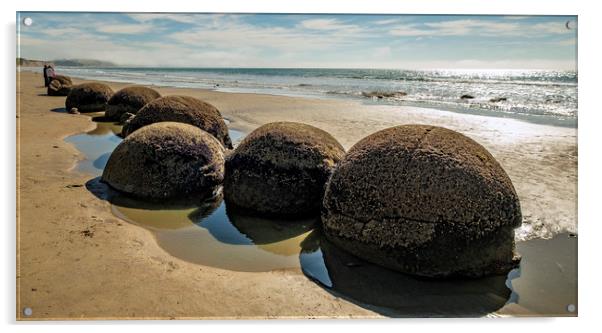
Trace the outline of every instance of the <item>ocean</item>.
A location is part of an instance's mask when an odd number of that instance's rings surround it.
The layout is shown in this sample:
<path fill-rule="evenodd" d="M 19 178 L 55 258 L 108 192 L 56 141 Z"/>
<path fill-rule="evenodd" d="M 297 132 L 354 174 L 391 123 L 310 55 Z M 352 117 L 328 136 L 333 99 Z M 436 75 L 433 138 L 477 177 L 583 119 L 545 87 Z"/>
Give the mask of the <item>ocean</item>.
<path fill-rule="evenodd" d="M 258 93 L 301 97 L 354 99 L 369 103 L 389 105 L 406 105 L 490 116 L 507 117 L 538 123 L 558 126 L 577 127 L 577 98 L 578 94 L 577 73 L 573 71 L 531 70 L 403 70 L 389 69 L 253 68 L 138 68 L 116 67 L 105 68 L 73 67 L 57 67 L 57 73 L 85 79 L 93 79 L 149 85 L 212 89 L 225 92 Z"/>

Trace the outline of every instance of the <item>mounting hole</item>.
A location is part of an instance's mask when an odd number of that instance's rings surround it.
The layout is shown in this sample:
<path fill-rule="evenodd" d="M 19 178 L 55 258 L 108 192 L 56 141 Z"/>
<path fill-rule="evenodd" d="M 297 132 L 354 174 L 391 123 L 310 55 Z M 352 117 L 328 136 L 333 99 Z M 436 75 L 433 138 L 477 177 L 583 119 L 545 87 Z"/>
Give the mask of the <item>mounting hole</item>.
<path fill-rule="evenodd" d="M 576 306 L 573 304 L 569 304 L 567 307 L 567 311 L 572 313 L 576 311 Z"/>
<path fill-rule="evenodd" d="M 25 17 L 23 20 L 23 24 L 26 26 L 31 26 L 33 23 L 33 19 L 29 17 Z"/>
<path fill-rule="evenodd" d="M 31 316 L 33 312 L 31 308 L 29 307 L 25 307 L 23 310 L 23 314 L 26 316 Z"/>

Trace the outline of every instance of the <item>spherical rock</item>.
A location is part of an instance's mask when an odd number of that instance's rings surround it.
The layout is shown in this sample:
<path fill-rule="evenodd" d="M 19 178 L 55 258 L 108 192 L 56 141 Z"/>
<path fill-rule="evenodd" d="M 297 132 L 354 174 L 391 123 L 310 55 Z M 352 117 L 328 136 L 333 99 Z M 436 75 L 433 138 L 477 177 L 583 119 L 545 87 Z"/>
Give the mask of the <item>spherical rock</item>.
<path fill-rule="evenodd" d="M 145 105 L 127 125 L 123 129 L 123 136 L 125 137 L 142 127 L 154 123 L 168 121 L 185 123 L 193 125 L 213 135 L 227 148 L 232 148 L 232 143 L 228 133 L 228 128 L 218 109 L 207 103 L 193 97 L 172 95 L 159 98 L 152 101 Z"/>
<path fill-rule="evenodd" d="M 223 181 L 224 171 L 224 148 L 214 137 L 196 127 L 187 124 L 171 122 L 162 122 L 147 126 L 125 138 L 116 148 L 111 155 L 103 172 L 102 181 L 108 183 L 111 187 L 136 197 L 155 199 L 180 198 L 210 192 Z"/>
<path fill-rule="evenodd" d="M 514 228 L 520 225 L 522 220 L 519 200 L 510 179 L 500 165 L 486 149 L 468 137 L 448 129 L 433 126 L 405 125 L 382 130 L 363 139 L 354 146 L 336 168 L 327 184 L 322 215 L 323 229 L 328 239 L 344 249 L 364 259 L 402 272 L 431 277 L 464 276 L 479 276 L 504 273 L 515 267 L 519 260 L 514 251 Z"/>
<path fill-rule="evenodd" d="M 144 105 L 160 97 L 160 94 L 155 90 L 147 87 L 139 86 L 130 86 L 122 89 L 118 91 L 109 99 L 105 114 L 105 118 L 112 120 L 119 120 L 124 113 L 136 114 Z"/>
<path fill-rule="evenodd" d="M 78 85 L 72 87 L 70 92 L 67 97 L 66 102 L 66 109 L 70 111 L 73 107 L 78 108 L 79 112 L 93 112 L 105 110 L 108 100 L 112 97 L 113 91 L 108 85 L 101 83 L 86 83 Z"/>
<path fill-rule="evenodd" d="M 69 93 L 73 84 L 71 78 L 67 76 L 59 75 L 55 75 L 52 79 L 47 89 L 47 96 L 67 96 Z"/>
<path fill-rule="evenodd" d="M 310 125 L 288 122 L 279 122 L 263 125 L 247 136 L 227 159 L 224 186 L 224 197 L 228 203 L 266 215 L 310 215 L 319 213 L 325 184 L 334 167 L 344 155 L 344 148 L 328 133 Z"/>

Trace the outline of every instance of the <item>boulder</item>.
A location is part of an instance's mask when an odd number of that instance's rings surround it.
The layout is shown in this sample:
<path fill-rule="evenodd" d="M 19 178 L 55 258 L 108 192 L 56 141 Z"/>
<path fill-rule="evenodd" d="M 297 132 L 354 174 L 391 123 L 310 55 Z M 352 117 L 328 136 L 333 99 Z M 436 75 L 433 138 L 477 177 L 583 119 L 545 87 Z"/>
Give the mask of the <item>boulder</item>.
<path fill-rule="evenodd" d="M 461 96 L 460 99 L 474 99 L 475 97 L 471 95 L 467 94 L 465 94 Z"/>
<path fill-rule="evenodd" d="M 68 112 L 70 114 L 80 114 L 79 110 L 78 109 L 74 107 L 75 108 L 71 108 Z"/>
<path fill-rule="evenodd" d="M 47 89 L 47 96 L 68 96 L 72 86 L 72 81 L 70 77 L 61 75 L 55 75 L 50 82 Z"/>
<path fill-rule="evenodd" d="M 522 220 L 519 200 L 510 179 L 496 160 L 485 148 L 466 136 L 445 128 L 419 125 L 405 125 L 382 130 L 363 139 L 350 150 L 334 171 L 327 185 L 323 204 L 322 221 L 326 237 L 337 245 L 363 259 L 401 272 L 430 277 L 468 276 L 475 277 L 493 274 L 504 274 L 518 265 L 519 259 L 514 250 L 514 228 L 520 226 Z"/>
<path fill-rule="evenodd" d="M 105 110 L 108 100 L 112 97 L 113 91 L 108 85 L 101 83 L 86 83 L 74 86 L 73 86 L 67 97 L 65 104 L 67 110 L 71 110 L 73 108 L 77 108 L 81 112 L 96 112 Z"/>
<path fill-rule="evenodd" d="M 246 137 L 227 159 L 224 186 L 224 198 L 230 204 L 251 210 L 261 215 L 288 216 L 310 215 L 319 213 L 324 191 L 324 186 L 334 167 L 344 155 L 344 148 L 327 132 L 309 125 L 290 122 L 277 122 L 261 126 Z"/>
<path fill-rule="evenodd" d="M 201 195 L 211 192 L 223 181 L 224 171 L 224 148 L 214 137 L 196 127 L 187 124 L 172 122 L 162 122 L 147 126 L 126 137 L 115 149 L 111 155 L 103 172 L 102 180 L 117 190 L 121 191 L 136 197 L 152 199 L 184 198 L 193 195 Z"/>
<path fill-rule="evenodd" d="M 136 114 L 140 109 L 148 103 L 160 97 L 160 94 L 155 90 L 147 87 L 139 86 L 130 86 L 122 89 L 118 91 L 109 99 L 105 114 L 108 119 L 116 121 L 119 120 L 124 113 Z"/>
<path fill-rule="evenodd" d="M 122 134 L 125 137 L 142 127 L 154 123 L 166 121 L 186 123 L 193 125 L 213 135 L 227 148 L 232 149 L 232 143 L 228 133 L 228 128 L 218 109 L 212 105 L 192 97 L 172 95 L 158 98 L 145 105 L 128 124 L 124 126 Z"/>

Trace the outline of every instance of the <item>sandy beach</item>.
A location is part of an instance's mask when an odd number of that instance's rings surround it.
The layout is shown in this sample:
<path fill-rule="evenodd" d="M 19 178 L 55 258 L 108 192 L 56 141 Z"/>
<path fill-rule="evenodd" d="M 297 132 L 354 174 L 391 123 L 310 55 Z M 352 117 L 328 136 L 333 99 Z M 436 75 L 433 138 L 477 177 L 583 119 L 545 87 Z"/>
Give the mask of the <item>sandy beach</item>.
<path fill-rule="evenodd" d="M 65 97 L 48 97 L 39 74 L 20 72 L 17 76 L 17 224 L 17 318 L 22 320 L 57 319 L 75 319 L 308 318 L 377 318 L 389 314 L 374 310 L 328 291 L 310 280 L 298 269 L 275 270 L 267 272 L 240 272 L 200 265 L 176 258 L 160 247 L 152 233 L 141 227 L 125 222 L 111 213 L 111 204 L 97 197 L 84 186 L 93 176 L 73 169 L 85 156 L 64 139 L 71 135 L 92 130 L 97 126 L 88 115 L 68 115 L 64 109 Z M 518 248 L 529 262 L 538 262 L 538 275 L 560 276 L 559 284 L 575 285 L 568 298 L 576 300 L 576 266 L 576 241 L 535 241 L 547 244 L 547 252 L 527 240 L 577 233 L 577 128 L 539 125 L 508 118 L 487 117 L 419 108 L 362 104 L 358 101 L 300 98 L 269 95 L 229 93 L 198 89 L 155 87 L 162 95 L 178 94 L 196 97 L 216 106 L 229 121 L 229 128 L 246 133 L 266 123 L 285 120 L 310 124 L 329 132 L 347 149 L 364 137 L 378 130 L 401 124 L 427 124 L 447 127 L 471 137 L 490 151 L 510 176 L 520 199 L 524 224 L 517 232 Z M 556 315 L 575 315 L 559 312 L 568 304 L 557 304 L 548 308 L 537 304 L 529 307 L 510 303 L 495 313 L 502 315 L 537 315 L 545 312 Z M 21 311 L 25 306 L 33 309 L 32 317 L 24 317 Z M 115 91 L 129 84 L 109 82 Z M 557 296 L 541 295 L 542 303 Z M 538 293 L 532 286 L 522 297 L 531 292 Z"/>

